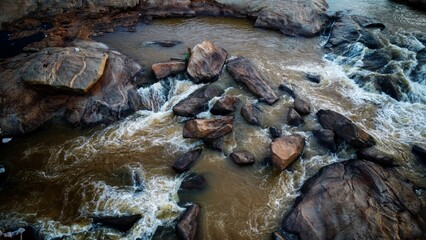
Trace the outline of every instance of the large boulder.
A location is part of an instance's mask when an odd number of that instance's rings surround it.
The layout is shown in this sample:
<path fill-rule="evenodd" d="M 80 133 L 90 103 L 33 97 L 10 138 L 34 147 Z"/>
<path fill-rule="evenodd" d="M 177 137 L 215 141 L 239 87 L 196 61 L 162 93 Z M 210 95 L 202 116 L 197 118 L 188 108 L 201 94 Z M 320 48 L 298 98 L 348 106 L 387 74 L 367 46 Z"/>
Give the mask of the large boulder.
<path fill-rule="evenodd" d="M 320 124 L 326 129 L 332 130 L 332 131 L 351 145 L 356 148 L 364 148 L 374 146 L 375 142 L 374 138 L 362 129 L 355 125 L 352 121 L 340 114 L 336 112 L 329 110 L 324 110 L 322 109 L 317 112 L 317 116 Z"/>
<path fill-rule="evenodd" d="M 208 109 L 208 103 L 212 98 L 223 94 L 223 89 L 216 87 L 212 85 L 206 85 L 195 91 L 188 96 L 188 97 L 181 101 L 173 107 L 173 111 L 175 115 L 187 117 L 194 117 L 198 114 Z"/>
<path fill-rule="evenodd" d="M 177 235 L 180 240 L 191 240 L 195 239 L 195 237 L 197 226 L 197 217 L 200 211 L 200 206 L 196 204 L 193 204 L 187 208 L 180 218 L 176 226 L 176 231 Z"/>
<path fill-rule="evenodd" d="M 232 131 L 234 118 L 230 116 L 223 117 L 212 119 L 197 119 L 191 120 L 186 122 L 183 129 L 183 138 L 195 138 L 210 141 L 208 140 L 213 140 L 224 136 Z"/>
<path fill-rule="evenodd" d="M 372 162 L 353 160 L 335 163 L 321 169 L 317 174 L 304 183 L 301 189 L 301 196 L 296 200 L 296 204 L 283 221 L 283 228 L 287 231 L 299 235 L 302 240 L 331 239 L 422 239 L 422 230 L 416 219 L 421 210 L 421 203 L 413 190 L 413 186 L 401 180 L 391 172 Z"/>
<path fill-rule="evenodd" d="M 305 145 L 305 139 L 303 136 L 296 134 L 290 135 L 281 137 L 274 140 L 271 144 L 272 160 L 271 158 L 273 164 L 282 171 L 284 170 L 296 160 L 297 160 L 302 153 Z"/>
<path fill-rule="evenodd" d="M 196 149 L 186 153 L 180 157 L 176 159 L 172 166 L 173 170 L 174 170 L 179 173 L 185 172 L 186 171 L 190 169 L 190 168 L 196 160 L 200 157 L 202 153 L 202 149 Z"/>
<path fill-rule="evenodd" d="M 135 224 L 135 223 L 139 221 L 142 217 L 139 213 L 135 215 L 123 216 L 97 216 L 92 218 L 94 224 L 100 224 L 111 228 L 116 229 L 122 232 L 126 232 L 132 228 Z"/>
<path fill-rule="evenodd" d="M 186 67 L 186 62 L 173 60 L 173 61 L 162 62 L 153 64 L 152 66 L 152 70 L 154 74 L 157 79 L 168 77 L 168 76 L 177 74 L 185 71 Z"/>
<path fill-rule="evenodd" d="M 207 40 L 197 45 L 191 50 L 191 54 L 188 63 L 187 72 L 190 78 L 196 83 L 201 83 L 210 82 L 216 80 L 221 72 L 227 57 L 227 52 L 222 48 L 215 45 L 211 42 Z"/>
<path fill-rule="evenodd" d="M 227 65 L 227 69 L 230 73 L 236 82 L 243 84 L 252 92 L 257 96 L 266 102 L 271 105 L 280 99 L 266 82 L 261 74 L 254 68 L 252 64 L 248 59 L 241 57 L 233 59 L 231 61 L 230 59 Z"/>
<path fill-rule="evenodd" d="M 227 95 L 225 95 L 225 96 L 217 100 L 216 102 L 211 109 L 210 112 L 215 115 L 226 115 L 231 113 L 235 111 L 240 102 L 240 100 L 238 97 Z"/>

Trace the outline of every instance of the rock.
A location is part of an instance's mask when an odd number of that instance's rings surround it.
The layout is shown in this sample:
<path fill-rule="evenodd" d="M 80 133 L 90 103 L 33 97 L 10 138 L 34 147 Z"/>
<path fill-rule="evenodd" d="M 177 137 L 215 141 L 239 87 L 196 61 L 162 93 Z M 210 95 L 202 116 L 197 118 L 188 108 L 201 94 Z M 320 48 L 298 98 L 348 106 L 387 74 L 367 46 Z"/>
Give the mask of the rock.
<path fill-rule="evenodd" d="M 211 109 L 210 112 L 215 115 L 226 115 L 235 111 L 240 102 L 240 99 L 237 97 L 232 96 L 228 95 L 225 95 L 225 96 L 216 101 L 216 102 Z"/>
<path fill-rule="evenodd" d="M 365 76 L 362 81 L 373 83 L 376 87 L 376 91 L 383 92 L 393 98 L 399 101 L 403 99 L 404 95 L 410 92 L 410 88 L 409 81 L 402 73 L 394 72 L 396 73 L 384 74 L 375 73 Z"/>
<path fill-rule="evenodd" d="M 2 165 L 0 165 L 0 190 L 5 183 L 6 181 L 6 170 L 4 166 Z"/>
<path fill-rule="evenodd" d="M 197 90 L 192 93 L 185 99 L 181 101 L 173 107 L 173 111 L 175 115 L 186 117 L 194 117 L 198 114 L 208 109 L 208 103 L 212 98 L 223 94 L 223 90 L 217 87 L 210 85 L 206 85 Z"/>
<path fill-rule="evenodd" d="M 274 104 L 279 99 L 268 84 L 265 81 L 263 77 L 252 65 L 252 64 L 247 58 L 239 57 L 228 61 L 227 68 L 230 73 L 236 82 L 244 84 L 247 88 L 257 96 L 268 103 L 270 105 Z"/>
<path fill-rule="evenodd" d="M 241 114 L 248 123 L 254 125 L 260 126 L 261 115 L 263 112 L 257 105 L 250 103 L 245 103 L 241 109 Z"/>
<path fill-rule="evenodd" d="M 279 86 L 279 90 L 283 91 L 290 95 L 292 98 L 296 98 L 296 95 L 292 89 L 284 84 L 280 84 Z"/>
<path fill-rule="evenodd" d="M 426 149 L 422 147 L 417 145 L 413 145 L 412 150 L 412 154 L 413 152 L 416 156 L 420 157 L 421 160 L 426 163 Z"/>
<path fill-rule="evenodd" d="M 100 224 L 117 230 L 122 232 L 126 232 L 132 228 L 135 224 L 137 222 L 142 218 L 141 214 L 135 214 L 137 215 L 121 216 L 97 216 L 92 218 L 94 224 Z"/>
<path fill-rule="evenodd" d="M 255 162 L 255 160 L 253 156 L 249 153 L 245 151 L 235 151 L 230 155 L 232 159 L 236 164 L 241 165 L 247 165 L 254 164 Z"/>
<path fill-rule="evenodd" d="M 152 41 L 144 42 L 143 45 L 158 45 L 162 47 L 167 47 L 165 48 L 173 47 L 177 45 L 182 43 L 182 41 L 170 40 L 163 40 L 161 41 Z"/>
<path fill-rule="evenodd" d="M 216 150 L 220 152 L 223 152 L 226 147 L 227 143 L 225 141 L 224 137 L 225 136 L 214 139 L 203 139 L 203 142 L 205 146 L 214 150 Z"/>
<path fill-rule="evenodd" d="M 271 144 L 272 159 L 272 163 L 282 171 L 286 169 L 290 165 L 302 154 L 305 144 L 305 138 L 297 134 L 285 136 L 275 139 Z"/>
<path fill-rule="evenodd" d="M 12 229 L 14 230 L 8 230 L 3 233 L 0 230 L 0 239 L 3 240 L 35 240 L 42 239 L 39 235 L 38 230 L 36 229 L 32 226 L 23 226 L 23 227 Z"/>
<path fill-rule="evenodd" d="M 322 129 L 313 132 L 315 137 L 318 139 L 319 143 L 328 149 L 332 152 L 335 153 L 337 152 L 337 148 L 335 140 L 335 135 L 333 131 L 328 129 Z"/>
<path fill-rule="evenodd" d="M 301 189 L 301 195 L 296 201 L 296 205 L 283 220 L 283 229 L 287 232 L 298 234 L 301 240 L 332 239 L 421 239 L 422 231 L 416 219 L 421 210 L 421 203 L 413 190 L 412 185 L 402 181 L 391 172 L 372 162 L 355 160 L 335 163 L 323 168 L 303 185 Z"/>
<path fill-rule="evenodd" d="M 363 130 L 357 126 L 350 120 L 342 115 L 336 112 L 329 110 L 322 110 L 322 109 L 317 112 L 317 116 L 320 124 L 325 128 L 331 130 L 340 137 L 355 148 L 366 148 L 375 145 L 375 141 L 373 137 Z"/>
<path fill-rule="evenodd" d="M 329 38 L 326 46 L 333 48 L 338 51 L 343 51 L 346 45 L 352 43 L 356 41 L 360 38 L 362 28 L 351 16 L 344 14 L 346 15 L 340 15 L 336 16 L 336 20 L 332 26 Z"/>
<path fill-rule="evenodd" d="M 211 42 L 207 40 L 197 45 L 191 50 L 191 54 L 188 63 L 187 72 L 190 78 L 196 83 L 200 83 L 211 82 L 217 79 L 222 69 L 228 54 L 225 50 L 215 45 Z"/>
<path fill-rule="evenodd" d="M 321 81 L 321 76 L 319 74 L 313 73 L 306 73 L 305 77 L 307 80 L 312 82 L 315 83 L 319 84 Z"/>
<path fill-rule="evenodd" d="M 22 71 L 22 79 L 24 83 L 37 87 L 47 89 L 59 90 L 71 93 L 87 93 L 99 80 L 103 74 L 108 57 L 107 53 L 99 51 L 95 49 L 81 49 L 77 47 L 67 47 L 65 48 L 47 48 L 34 54 L 31 61 L 29 63 Z"/>
<path fill-rule="evenodd" d="M 371 51 L 367 52 L 362 60 L 363 62 L 363 68 L 372 71 L 376 71 L 382 68 L 392 60 L 392 57 L 389 52 L 384 49 L 378 49 Z"/>
<path fill-rule="evenodd" d="M 183 138 L 194 138 L 206 140 L 210 140 L 219 138 L 231 132 L 233 128 L 233 122 L 234 118 L 230 116 L 223 117 L 212 119 L 197 119 L 191 120 L 185 123 L 183 131 Z"/>
<path fill-rule="evenodd" d="M 172 166 L 173 170 L 174 170 L 179 173 L 181 173 L 189 170 L 193 163 L 200 157 L 202 153 L 202 149 L 197 149 L 186 153 L 182 156 L 175 160 L 174 164 Z"/>
<path fill-rule="evenodd" d="M 273 232 L 272 235 L 272 239 L 275 240 L 287 240 L 287 239 L 281 232 L 277 231 L 275 232 Z"/>
<path fill-rule="evenodd" d="M 201 190 L 205 188 L 207 184 L 207 182 L 204 176 L 199 174 L 192 173 L 185 177 L 180 186 L 179 191 L 180 191 Z"/>
<path fill-rule="evenodd" d="M 395 160 L 390 156 L 374 147 L 373 147 L 362 149 L 356 152 L 359 159 L 362 159 L 376 163 L 384 167 L 391 167 L 396 166 L 395 164 Z"/>
<path fill-rule="evenodd" d="M 365 30 L 363 30 L 361 36 L 361 37 L 359 40 L 359 42 L 363 43 L 365 46 L 371 49 L 379 49 L 384 47 L 385 46 L 381 39 L 380 39 L 376 33 Z"/>
<path fill-rule="evenodd" d="M 186 63 L 183 61 L 170 61 L 166 62 L 156 63 L 152 65 L 152 70 L 154 73 L 156 78 L 158 79 L 163 78 L 180 73 L 185 71 L 186 67 Z"/>
<path fill-rule="evenodd" d="M 294 108 L 290 108 L 288 114 L 287 119 L 288 117 L 288 123 L 293 126 L 298 126 L 304 123 L 304 120 Z"/>
<path fill-rule="evenodd" d="M 278 138 L 281 137 L 282 133 L 281 129 L 277 127 L 276 127 L 273 126 L 269 128 L 269 131 L 272 139 Z"/>
<path fill-rule="evenodd" d="M 197 217 L 200 211 L 200 206 L 196 204 L 192 204 L 192 205 L 188 207 L 180 218 L 178 222 L 176 227 L 176 231 L 177 235 L 180 240 L 191 240 L 195 239 L 195 237 L 197 225 L 196 220 L 197 222 Z"/>
<path fill-rule="evenodd" d="M 142 105 L 140 96 L 137 92 L 137 86 L 142 76 L 143 69 L 140 65 L 115 51 L 111 51 L 103 44 L 91 41 L 74 41 L 71 49 L 78 48 L 82 52 L 97 52 L 108 55 L 108 59 L 102 76 L 95 85 L 91 87 L 88 93 L 81 95 L 46 92 L 39 89 L 35 89 L 22 82 L 22 71 L 31 65 L 37 65 L 32 61 L 39 61 L 38 54 L 23 54 L 7 60 L 0 63 L 0 100 L 0 107 L 1 111 L 0 118 L 0 138 L 23 135 L 35 130 L 44 123 L 54 118 L 62 119 L 76 126 L 90 126 L 102 123 L 108 124 L 125 117 L 139 109 Z M 40 76 L 46 75 L 43 71 Z M 42 79 L 36 77 L 33 79 Z"/>
<path fill-rule="evenodd" d="M 301 115 L 307 115 L 311 113 L 312 105 L 306 100 L 300 97 L 297 97 L 294 102 L 294 109 Z"/>

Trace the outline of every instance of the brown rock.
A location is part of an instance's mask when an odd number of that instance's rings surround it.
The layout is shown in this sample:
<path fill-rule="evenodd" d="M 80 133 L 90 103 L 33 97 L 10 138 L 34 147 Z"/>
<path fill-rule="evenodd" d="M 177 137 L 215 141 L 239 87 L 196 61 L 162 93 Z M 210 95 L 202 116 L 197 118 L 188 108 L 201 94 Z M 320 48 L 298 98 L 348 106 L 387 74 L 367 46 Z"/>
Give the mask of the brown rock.
<path fill-rule="evenodd" d="M 231 132 L 233 128 L 233 122 L 234 118 L 230 116 L 227 116 L 214 119 L 197 119 L 191 120 L 185 123 L 183 131 L 183 138 L 194 138 L 206 140 L 210 140 L 219 138 Z"/>
<path fill-rule="evenodd" d="M 319 143 L 334 153 L 337 152 L 337 148 L 335 140 L 335 135 L 333 131 L 328 129 L 320 129 L 322 130 L 314 131 L 313 133 L 315 137 L 319 140 Z"/>
<path fill-rule="evenodd" d="M 236 82 L 244 84 L 247 88 L 257 96 L 265 101 L 270 105 L 274 103 L 279 99 L 271 88 L 257 70 L 253 67 L 251 62 L 248 59 L 241 57 L 228 61 L 227 68 L 228 70 L 233 77 Z"/>
<path fill-rule="evenodd" d="M 197 149 L 186 153 L 182 156 L 175 160 L 175 161 L 172 167 L 176 172 L 181 173 L 186 171 L 189 170 L 193 163 L 200 157 L 202 153 L 202 149 Z"/>
<path fill-rule="evenodd" d="M 177 235 L 180 240 L 191 240 L 195 239 L 196 230 L 197 226 L 196 220 L 198 215 L 200 211 L 200 206 L 196 204 L 192 204 L 192 205 L 188 207 L 180 218 L 178 222 L 176 227 L 176 231 Z"/>
<path fill-rule="evenodd" d="M 288 113 L 288 123 L 293 126 L 298 126 L 304 123 L 304 121 L 302 117 L 299 114 L 294 108 L 290 108 L 289 112 Z"/>
<path fill-rule="evenodd" d="M 283 220 L 283 227 L 285 231 L 297 234 L 302 240 L 333 239 L 422 239 L 422 230 L 417 221 L 417 217 L 421 210 L 421 203 L 413 190 L 413 186 L 401 180 L 391 172 L 372 162 L 355 160 L 335 163 L 321 169 L 317 174 L 304 183 L 301 189 L 302 194 L 296 201 L 296 205 Z"/>
<path fill-rule="evenodd" d="M 340 137 L 351 145 L 356 148 L 364 148 L 369 147 L 375 145 L 375 141 L 373 137 L 363 130 L 357 126 L 350 120 L 342 115 L 336 112 L 329 110 L 322 110 L 322 109 L 317 112 L 317 115 L 319 122 L 324 128 L 332 130 Z"/>
<path fill-rule="evenodd" d="M 256 105 L 251 103 L 245 103 L 241 109 L 241 114 L 248 123 L 254 125 L 260 126 L 261 115 L 263 111 Z"/>
<path fill-rule="evenodd" d="M 296 134 L 294 135 L 284 136 L 276 139 L 271 143 L 272 163 L 281 170 L 284 170 L 291 164 L 302 154 L 305 144 L 305 138 L 300 135 Z"/>
<path fill-rule="evenodd" d="M 208 103 L 212 98 L 223 94 L 223 90 L 217 87 L 210 85 L 206 85 L 201 88 L 196 90 L 185 99 L 181 101 L 173 107 L 173 111 L 175 115 L 187 117 L 194 117 L 198 114 L 208 109 Z"/>
<path fill-rule="evenodd" d="M 158 79 L 168 77 L 168 76 L 177 74 L 181 72 L 184 72 L 186 68 L 186 63 L 183 61 L 170 61 L 166 62 L 156 63 L 152 65 L 152 70 L 154 73 L 156 78 Z"/>
<path fill-rule="evenodd" d="M 231 157 L 234 162 L 239 165 L 247 165 L 254 164 L 255 162 L 255 160 L 253 156 L 249 153 L 245 151 L 236 151 L 230 154 Z"/>
<path fill-rule="evenodd" d="M 195 83 L 210 82 L 216 80 L 220 73 L 227 57 L 227 52 L 223 49 L 215 45 L 211 42 L 207 40 L 197 45 L 191 50 L 191 54 L 189 59 L 187 71 L 189 76 Z"/>
<path fill-rule="evenodd" d="M 294 107 L 297 112 L 301 115 L 307 115 L 311 113 L 312 106 L 311 105 L 308 101 L 303 99 L 300 97 L 296 97 L 295 101 L 294 102 Z"/>
<path fill-rule="evenodd" d="M 374 147 L 373 147 L 362 149 L 356 152 L 359 159 L 363 159 L 369 161 L 374 162 L 384 167 L 391 167 L 396 166 L 395 164 L 395 160 L 390 156 L 386 153 Z"/>
<path fill-rule="evenodd" d="M 215 115 L 225 115 L 231 113 L 235 111 L 239 103 L 240 103 L 240 99 L 237 97 L 232 96 L 228 95 L 225 95 L 225 96 L 216 101 L 216 102 L 211 109 L 210 112 Z"/>
<path fill-rule="evenodd" d="M 184 191 L 201 190 L 205 188 L 207 184 L 207 182 L 204 176 L 200 174 L 192 173 L 185 177 L 180 186 L 179 191 Z"/>

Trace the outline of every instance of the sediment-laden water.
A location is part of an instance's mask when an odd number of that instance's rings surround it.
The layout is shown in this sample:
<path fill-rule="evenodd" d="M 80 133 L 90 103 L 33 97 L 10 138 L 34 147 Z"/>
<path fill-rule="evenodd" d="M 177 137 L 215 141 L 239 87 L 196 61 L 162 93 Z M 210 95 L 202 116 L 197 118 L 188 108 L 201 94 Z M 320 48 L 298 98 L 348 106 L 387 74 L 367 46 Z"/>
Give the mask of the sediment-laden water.
<path fill-rule="evenodd" d="M 201 141 L 182 139 L 182 128 L 185 118 L 173 116 L 172 107 L 202 85 L 195 85 L 181 74 L 141 87 L 139 91 L 146 108 L 117 123 L 88 130 L 78 130 L 54 126 L 0 146 L 0 161 L 8 171 L 8 183 L 0 193 L 0 227 L 15 226 L 19 221 L 32 223 L 41 229 L 41 234 L 47 239 L 62 237 L 77 239 L 175 239 L 169 228 L 184 208 L 178 202 L 198 202 L 202 208 L 197 235 L 198 239 L 270 239 L 270 233 L 279 227 L 283 216 L 291 207 L 303 182 L 323 166 L 355 157 L 355 149 L 342 144 L 337 154 L 332 154 L 317 143 L 311 131 L 320 127 L 314 114 L 305 117 L 305 123 L 299 127 L 292 127 L 285 123 L 285 109 L 293 105 L 292 98 L 280 91 L 281 99 L 272 106 L 259 103 L 266 116 L 260 127 L 248 125 L 237 112 L 234 132 L 225 138 L 226 146 L 223 152 L 206 149 L 191 171 L 205 175 L 208 187 L 201 191 L 177 195 L 177 191 L 184 176 L 175 174 L 171 168 L 173 161 L 185 152 L 202 145 Z M 395 169 L 401 176 L 424 188 L 426 171 L 410 153 L 412 143 L 424 145 L 426 138 L 426 96 L 424 92 L 426 81 L 413 83 L 414 100 L 399 101 L 359 85 L 348 77 L 351 70 L 342 66 L 333 58 L 326 58 L 322 45 L 324 37 L 310 39 L 286 37 L 276 32 L 254 28 L 252 22 L 242 19 L 215 18 L 159 19 L 148 25 L 138 25 L 136 33 L 116 32 L 95 39 L 136 60 L 148 69 L 152 63 L 173 58 L 184 58 L 188 49 L 207 39 L 226 49 L 230 56 L 244 56 L 251 59 L 268 78 L 273 89 L 284 83 L 311 101 L 315 112 L 321 109 L 329 109 L 342 113 L 375 137 L 379 148 L 395 156 L 400 167 Z M 360 1 L 354 6 L 348 5 L 349 1 L 330 1 L 331 10 L 343 10 L 351 6 L 353 12 L 379 17 L 396 34 L 403 26 L 407 30 L 426 31 L 426 14 L 386 1 L 371 1 Z M 305 150 L 301 158 L 287 170 L 279 172 L 263 165 L 262 160 L 269 155 L 269 126 L 279 126 L 284 134 L 299 133 L 307 139 Z M 124 236 L 109 228 L 93 228 L 88 219 L 92 216 L 128 215 L 141 213 L 142 219 Z M 237 96 L 244 102 L 257 102 L 257 98 L 240 85 L 224 70 L 220 78 L 214 84 L 226 89 L 227 94 Z M 255 156 L 257 163 L 249 167 L 237 167 L 227 156 L 234 150 L 246 150 Z M 170 39 L 184 42 L 172 48 L 164 48 L 144 42 Z M 318 73 L 323 80 L 318 84 L 306 80 L 305 73 Z M 198 117 L 212 117 L 209 112 L 202 112 Z M 425 199 L 424 193 L 419 191 L 420 198 Z M 219 98 L 215 98 L 210 102 L 211 106 Z"/>

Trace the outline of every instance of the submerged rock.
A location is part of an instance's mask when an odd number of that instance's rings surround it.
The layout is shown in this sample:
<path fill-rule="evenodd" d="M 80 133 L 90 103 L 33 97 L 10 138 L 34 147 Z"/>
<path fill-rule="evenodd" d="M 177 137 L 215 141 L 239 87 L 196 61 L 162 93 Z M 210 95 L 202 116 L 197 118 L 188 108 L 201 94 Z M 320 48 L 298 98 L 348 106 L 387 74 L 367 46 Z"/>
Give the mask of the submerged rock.
<path fill-rule="evenodd" d="M 369 161 L 374 162 L 384 167 L 391 167 L 396 166 L 395 161 L 392 157 L 385 153 L 375 147 L 369 147 L 371 148 L 367 148 L 357 151 L 357 155 L 359 159 L 363 159 Z"/>
<path fill-rule="evenodd" d="M 296 97 L 294 101 L 294 109 L 301 115 L 307 115 L 311 113 L 312 105 L 306 100 L 300 97 Z"/>
<path fill-rule="evenodd" d="M 152 70 L 154 74 L 157 79 L 163 78 L 180 73 L 185 71 L 186 67 L 186 62 L 182 61 L 170 61 L 166 62 L 156 63 L 152 65 Z"/>
<path fill-rule="evenodd" d="M 205 188 L 207 184 L 207 182 L 204 176 L 199 174 L 193 173 L 192 173 L 185 177 L 180 186 L 179 191 L 184 191 L 201 190 Z"/>
<path fill-rule="evenodd" d="M 271 158 L 272 163 L 282 171 L 284 170 L 296 160 L 297 160 L 302 153 L 305 145 L 305 138 L 297 134 L 285 136 L 275 139 L 271 144 L 272 160 Z"/>
<path fill-rule="evenodd" d="M 283 91 L 288 94 L 293 98 L 295 99 L 297 97 L 293 89 L 289 87 L 284 84 L 280 84 L 279 86 L 279 90 Z"/>
<path fill-rule="evenodd" d="M 215 45 L 211 42 L 206 40 L 200 44 L 196 45 L 191 51 L 191 53 L 188 64 L 187 70 L 188 76 L 196 83 L 200 83 L 211 82 L 217 79 L 224 65 L 225 61 L 227 57 L 227 52 L 223 49 Z"/>
<path fill-rule="evenodd" d="M 335 139 L 335 135 L 333 131 L 328 129 L 322 129 L 313 132 L 314 136 L 318 139 L 319 143 L 331 151 L 331 152 L 336 153 L 337 151 L 337 147 Z"/>
<path fill-rule="evenodd" d="M 275 93 L 271 88 L 266 82 L 259 72 L 253 67 L 251 62 L 248 59 L 241 57 L 229 60 L 227 67 L 228 70 L 236 82 L 244 84 L 247 88 L 257 96 L 266 102 L 270 105 L 274 103 L 279 99 Z"/>
<path fill-rule="evenodd" d="M 233 122 L 234 118 L 230 116 L 223 117 L 212 119 L 197 119 L 191 120 L 185 123 L 183 130 L 183 138 L 195 138 L 205 140 L 211 140 L 219 138 L 231 132 L 233 128 Z"/>
<path fill-rule="evenodd" d="M 135 214 L 137 215 L 121 216 L 97 216 L 92 218 L 94 224 L 99 224 L 118 230 L 122 232 L 126 232 L 132 228 L 142 217 L 142 215 L 140 214 Z"/>
<path fill-rule="evenodd" d="M 193 204 L 187 208 L 180 218 L 176 226 L 176 233 L 179 239 L 182 240 L 191 240 L 195 239 L 195 236 L 197 228 L 197 217 L 200 211 L 200 206 L 196 204 Z"/>
<path fill-rule="evenodd" d="M 216 101 L 216 102 L 211 109 L 210 112 L 215 115 L 226 115 L 235 111 L 240 102 L 240 99 L 237 97 L 232 96 L 228 95 L 225 95 L 225 96 Z"/>
<path fill-rule="evenodd" d="M 269 128 L 269 131 L 272 139 L 278 138 L 281 137 L 282 133 L 281 129 L 277 127 L 276 127 L 273 126 Z"/>
<path fill-rule="evenodd" d="M 344 162 L 335 163 L 321 169 L 317 174 L 304 183 L 301 189 L 302 195 L 296 200 L 296 204 L 283 221 L 283 227 L 285 231 L 297 234 L 302 240 L 329 239 L 412 239 L 421 238 L 423 232 L 416 219 L 421 210 L 421 203 L 410 184 L 402 181 L 391 172 L 374 163 L 356 160 L 352 160 Z"/>
<path fill-rule="evenodd" d="M 250 103 L 245 103 L 241 109 L 241 114 L 248 123 L 253 125 L 260 126 L 261 116 L 261 115 L 263 112 L 257 105 Z"/>
<path fill-rule="evenodd" d="M 304 120 L 294 108 L 290 108 L 288 113 L 287 120 L 288 118 L 288 123 L 293 126 L 298 126 L 304 123 Z"/>
<path fill-rule="evenodd" d="M 163 40 L 159 41 L 151 41 L 145 42 L 142 44 L 147 45 L 158 45 L 162 47 L 167 47 L 165 48 L 173 47 L 179 44 L 182 44 L 182 41 L 170 40 Z"/>
<path fill-rule="evenodd" d="M 173 111 L 175 115 L 186 117 L 194 117 L 198 114 L 208 109 L 208 102 L 214 97 L 222 95 L 224 91 L 221 89 L 212 85 L 206 85 L 197 90 L 192 93 L 185 99 L 181 101 L 173 107 Z"/>
<path fill-rule="evenodd" d="M 321 81 L 321 76 L 319 74 L 313 73 L 306 73 L 305 77 L 307 80 L 312 82 L 315 83 L 319 84 Z"/>
<path fill-rule="evenodd" d="M 174 164 L 172 166 L 173 170 L 174 170 L 179 173 L 181 173 L 189 170 L 193 163 L 200 157 L 202 153 L 202 149 L 197 149 L 186 153 L 182 156 L 175 160 Z"/>
<path fill-rule="evenodd" d="M 245 151 L 235 151 L 230 155 L 232 159 L 236 164 L 241 165 L 247 165 L 254 164 L 255 162 L 255 160 L 253 156 L 249 153 Z"/>
<path fill-rule="evenodd" d="M 342 115 L 336 112 L 329 110 L 322 110 L 322 109 L 317 112 L 317 116 L 320 124 L 325 128 L 331 130 L 340 137 L 355 148 L 363 148 L 370 147 L 375 145 L 375 141 L 373 137 L 363 130 L 357 126 L 350 120 Z"/>

